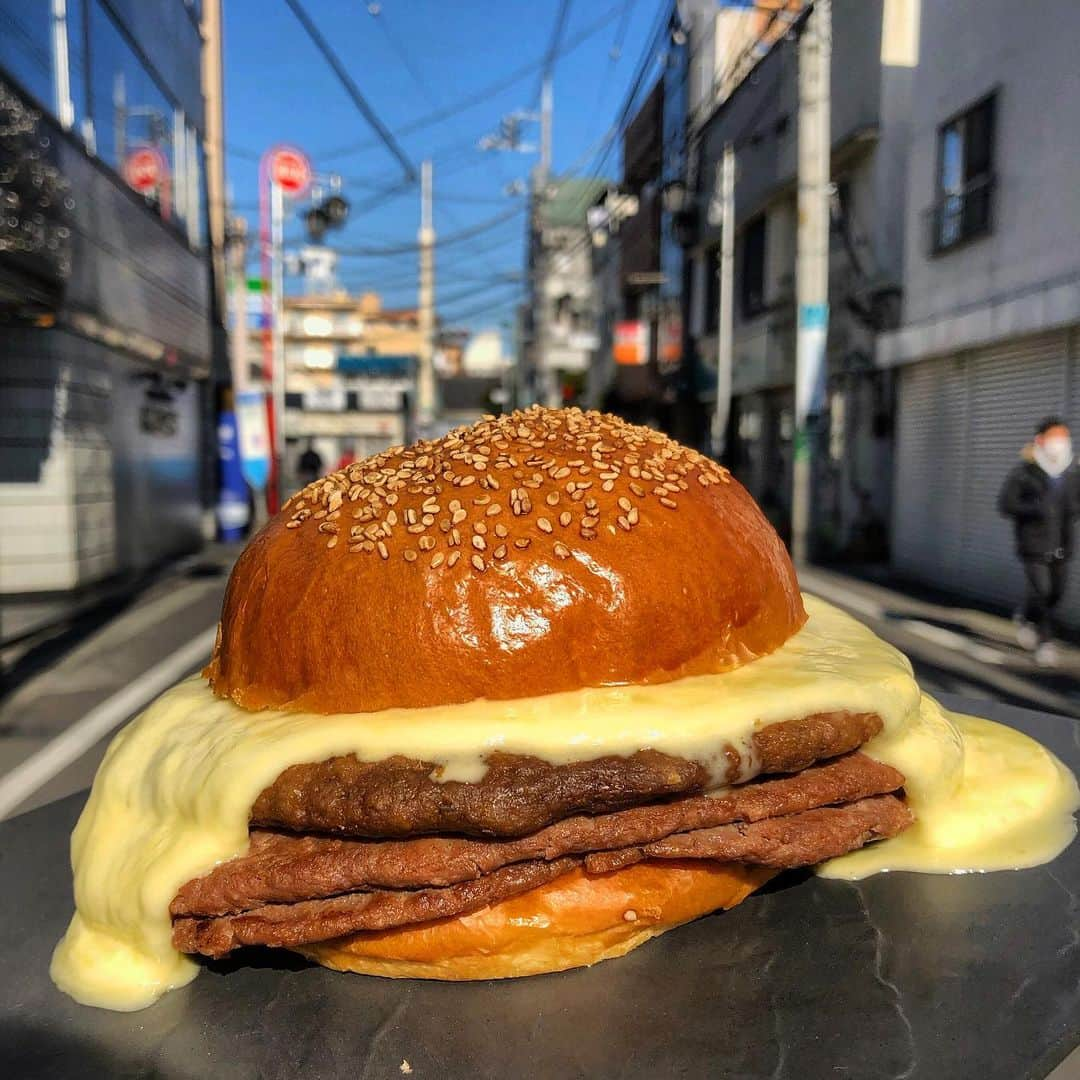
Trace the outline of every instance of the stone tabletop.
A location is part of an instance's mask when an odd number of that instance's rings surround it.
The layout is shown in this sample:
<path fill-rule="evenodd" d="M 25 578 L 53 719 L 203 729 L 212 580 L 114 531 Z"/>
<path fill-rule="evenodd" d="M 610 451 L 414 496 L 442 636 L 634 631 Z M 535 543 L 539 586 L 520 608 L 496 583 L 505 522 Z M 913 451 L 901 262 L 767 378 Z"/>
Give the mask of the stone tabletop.
<path fill-rule="evenodd" d="M 353 1078 L 606 1077 L 929 1077 L 1015 1080 L 1045 1076 L 1080 1043 L 1080 842 L 1047 867 L 1021 872 L 949 877 L 891 873 L 854 885 L 790 872 L 736 908 L 669 933 L 625 958 L 586 970 L 500 983 L 448 984 L 385 980 L 330 973 L 284 953 L 254 951 L 208 967 L 194 982 L 141 1013 L 117 1014 L 80 1007 L 58 992 L 47 978 L 48 958 L 72 911 L 67 839 L 85 796 L 80 794 L 0 825 L 0 1056 L 5 1075 L 23 1077 L 348 1077 Z M 1036 736 L 1080 772 L 1080 736 L 1075 721 L 998 705 L 968 703 L 967 709 L 1011 724 Z"/>

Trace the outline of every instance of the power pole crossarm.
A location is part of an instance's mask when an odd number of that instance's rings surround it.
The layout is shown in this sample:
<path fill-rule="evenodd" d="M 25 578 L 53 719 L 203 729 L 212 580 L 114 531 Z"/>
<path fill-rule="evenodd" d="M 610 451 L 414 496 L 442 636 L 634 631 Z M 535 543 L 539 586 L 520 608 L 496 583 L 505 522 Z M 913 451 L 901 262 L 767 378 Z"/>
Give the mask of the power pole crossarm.
<path fill-rule="evenodd" d="M 813 476 L 820 416 L 824 408 L 828 319 L 830 155 L 831 151 L 830 109 L 831 55 L 831 0 L 816 0 L 799 42 L 798 209 L 796 277 L 797 325 L 795 391 L 795 438 L 793 467 L 791 552 L 796 565 L 805 565 L 809 558 Z"/>

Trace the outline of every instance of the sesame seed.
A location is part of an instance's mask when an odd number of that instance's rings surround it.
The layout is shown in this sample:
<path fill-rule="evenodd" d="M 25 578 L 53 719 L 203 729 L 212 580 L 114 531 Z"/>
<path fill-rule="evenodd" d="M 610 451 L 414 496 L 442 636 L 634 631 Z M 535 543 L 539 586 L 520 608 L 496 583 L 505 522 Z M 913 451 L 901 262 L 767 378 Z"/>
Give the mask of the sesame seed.
<path fill-rule="evenodd" d="M 482 557 L 478 554 L 474 554 L 471 558 L 471 562 L 473 566 L 477 571 L 482 573 L 486 569 L 486 565 Z"/>
<path fill-rule="evenodd" d="M 455 510 L 452 516 L 452 521 L 454 525 L 459 524 L 467 518 L 467 513 L 464 509 L 460 509 Z"/>
<path fill-rule="evenodd" d="M 559 493 L 557 492 L 551 492 L 545 497 L 545 501 L 548 505 L 553 507 L 557 505 L 560 499 Z"/>
<path fill-rule="evenodd" d="M 338 543 L 337 537 L 332 537 L 327 543 L 327 548 L 330 549 L 334 548 Z"/>
<path fill-rule="evenodd" d="M 412 549 L 405 549 L 403 553 L 403 558 L 408 562 L 412 562 L 417 561 L 418 555 L 416 551 Z"/>
<path fill-rule="evenodd" d="M 436 540 L 432 537 L 426 535 L 419 538 L 418 545 L 422 551 L 428 551 L 434 548 L 436 544 Z"/>
<path fill-rule="evenodd" d="M 502 509 L 501 505 L 495 503 L 487 507 L 486 514 L 488 516 L 495 516 L 501 513 Z"/>
<path fill-rule="evenodd" d="M 478 521 L 473 525 L 474 532 L 481 535 L 485 535 L 487 531 L 487 525 L 482 521 Z"/>
<path fill-rule="evenodd" d="M 677 504 L 674 500 L 667 497 L 661 497 L 659 500 L 660 504 L 670 509 L 673 509 L 677 508 Z"/>
<path fill-rule="evenodd" d="M 514 540 L 514 546 L 521 550 L 525 550 L 531 545 L 531 538 L 519 538 Z"/>
<path fill-rule="evenodd" d="M 631 507 L 626 516 L 628 521 L 632 526 L 637 524 L 639 520 L 639 510 L 635 507 Z"/>
<path fill-rule="evenodd" d="M 565 511 L 559 515 L 559 522 L 562 527 L 566 527 L 569 526 L 572 520 L 572 515 L 569 511 Z"/>
<path fill-rule="evenodd" d="M 389 510 L 385 519 L 387 523 L 393 526 L 398 524 L 398 516 L 394 510 Z"/>
<path fill-rule="evenodd" d="M 497 560 L 501 560 L 505 559 L 507 552 L 507 548 L 505 544 L 501 544 L 495 548 L 493 552 L 493 557 Z"/>
<path fill-rule="evenodd" d="M 475 534 L 471 539 L 472 546 L 479 551 L 484 551 L 486 548 L 486 543 L 483 537 Z"/>
<path fill-rule="evenodd" d="M 550 533 L 553 531 L 553 527 L 548 519 L 544 517 L 540 517 L 537 521 L 537 525 L 544 533 Z"/>
<path fill-rule="evenodd" d="M 630 500 L 625 497 L 620 497 L 618 500 L 618 506 L 625 512 L 629 512 L 632 507 Z"/>
<path fill-rule="evenodd" d="M 380 541 L 377 544 L 377 549 L 380 556 L 383 560 L 387 560 L 389 557 L 389 552 L 384 542 Z"/>
<path fill-rule="evenodd" d="M 553 548 L 554 554 L 561 559 L 566 559 L 570 557 L 570 551 L 566 546 L 561 543 L 556 543 Z"/>
<path fill-rule="evenodd" d="M 495 535 L 501 538 L 505 538 L 508 534 L 508 528 L 499 522 L 494 528 Z"/>
<path fill-rule="evenodd" d="M 442 552 L 439 552 L 432 556 L 429 564 L 431 568 L 436 569 L 444 563 L 445 557 Z"/>
<path fill-rule="evenodd" d="M 453 567 L 458 562 L 461 556 L 461 552 L 455 551 L 450 553 L 447 560 L 447 567 Z"/>
<path fill-rule="evenodd" d="M 612 491 L 614 487 L 614 482 L 611 480 L 605 480 L 601 486 L 603 491 L 608 492 Z"/>
<path fill-rule="evenodd" d="M 617 519 L 617 524 L 623 529 L 628 532 L 630 531 L 632 527 L 626 517 L 620 514 Z"/>
<path fill-rule="evenodd" d="M 475 483 L 476 479 L 475 475 L 469 475 L 462 478 L 460 482 L 460 487 L 466 487 L 471 485 Z"/>

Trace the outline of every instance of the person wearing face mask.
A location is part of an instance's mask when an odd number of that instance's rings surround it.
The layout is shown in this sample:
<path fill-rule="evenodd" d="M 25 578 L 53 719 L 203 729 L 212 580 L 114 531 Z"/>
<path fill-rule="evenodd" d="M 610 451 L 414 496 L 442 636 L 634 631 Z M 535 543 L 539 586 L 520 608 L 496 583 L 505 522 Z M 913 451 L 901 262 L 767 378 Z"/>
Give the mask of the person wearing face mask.
<path fill-rule="evenodd" d="M 1080 472 L 1074 465 L 1072 442 L 1068 427 L 1058 417 L 1047 417 L 1039 425 L 1024 460 L 1010 471 L 1001 490 L 998 503 L 1000 512 L 1014 520 L 1017 552 L 1023 564 L 1027 585 L 1025 601 L 1015 617 L 1018 640 L 1023 647 L 1034 650 L 1036 662 L 1043 666 L 1053 666 L 1058 659 L 1053 640 L 1053 612 L 1066 590 L 1068 565 L 1072 552 L 1073 519 L 1080 514 Z"/>

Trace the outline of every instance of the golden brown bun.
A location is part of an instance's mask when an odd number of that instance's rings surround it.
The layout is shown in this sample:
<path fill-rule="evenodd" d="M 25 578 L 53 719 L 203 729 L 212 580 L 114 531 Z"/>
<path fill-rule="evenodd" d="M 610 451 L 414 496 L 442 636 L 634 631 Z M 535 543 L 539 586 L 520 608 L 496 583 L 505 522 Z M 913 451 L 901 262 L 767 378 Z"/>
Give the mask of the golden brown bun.
<path fill-rule="evenodd" d="M 308 486 L 261 531 L 237 561 L 227 591 L 217 647 L 207 673 L 215 692 L 249 709 L 273 707 L 320 712 L 355 712 L 529 696 L 604 684 L 641 683 L 731 668 L 777 649 L 806 621 L 792 562 L 775 532 L 746 491 L 715 463 L 651 430 L 596 413 L 534 409 L 464 428 L 436 441 L 386 451 Z"/>
<path fill-rule="evenodd" d="M 733 907 L 778 872 L 770 868 L 696 861 L 645 861 L 611 873 L 592 876 L 579 869 L 536 889 L 465 916 L 386 931 L 363 933 L 298 949 L 319 964 L 336 970 L 392 977 L 461 980 L 508 978 L 569 969 L 624 955 L 651 938 L 709 912 Z"/>

